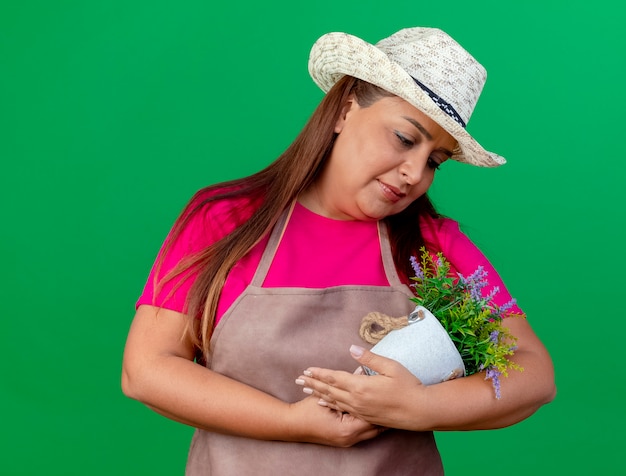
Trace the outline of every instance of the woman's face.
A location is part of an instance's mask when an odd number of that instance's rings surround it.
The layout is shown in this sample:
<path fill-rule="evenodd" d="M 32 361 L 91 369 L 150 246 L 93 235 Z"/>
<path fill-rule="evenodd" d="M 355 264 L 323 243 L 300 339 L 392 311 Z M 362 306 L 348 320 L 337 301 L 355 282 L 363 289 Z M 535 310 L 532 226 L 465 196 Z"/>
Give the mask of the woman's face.
<path fill-rule="evenodd" d="M 400 212 L 427 191 L 433 181 L 436 168 L 451 156 L 457 141 L 426 115 L 399 97 L 385 97 L 366 107 L 360 107 L 353 97 L 346 105 L 335 127 L 338 136 L 328 161 L 319 179 L 301 198 L 302 203 L 316 213 L 335 219 L 377 220 Z"/>

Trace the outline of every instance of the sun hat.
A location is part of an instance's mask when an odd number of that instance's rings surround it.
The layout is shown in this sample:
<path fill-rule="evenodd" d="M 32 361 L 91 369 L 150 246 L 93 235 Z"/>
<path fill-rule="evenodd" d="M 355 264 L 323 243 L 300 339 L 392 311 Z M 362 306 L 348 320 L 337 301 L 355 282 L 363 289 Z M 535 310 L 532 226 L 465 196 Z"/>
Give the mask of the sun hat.
<path fill-rule="evenodd" d="M 503 157 L 487 151 L 465 130 L 486 79 L 486 70 L 462 47 L 441 29 L 417 27 L 403 29 L 373 45 L 347 33 L 336 32 L 325 34 L 314 43 L 310 54 L 308 67 L 311 77 L 324 92 L 328 92 L 341 77 L 349 75 L 373 84 L 405 100 L 435 121 L 459 142 L 451 158 L 457 161 L 479 166 L 494 167 L 507 163 Z"/>

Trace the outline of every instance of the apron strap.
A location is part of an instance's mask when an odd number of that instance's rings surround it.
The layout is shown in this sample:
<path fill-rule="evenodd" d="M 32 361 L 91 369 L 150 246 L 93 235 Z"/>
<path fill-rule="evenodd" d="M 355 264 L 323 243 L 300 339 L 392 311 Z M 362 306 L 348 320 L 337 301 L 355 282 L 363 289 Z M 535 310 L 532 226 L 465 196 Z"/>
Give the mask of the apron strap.
<path fill-rule="evenodd" d="M 391 250 L 391 246 L 388 233 L 388 229 L 385 223 L 382 220 L 378 222 L 378 230 L 381 253 L 385 273 L 390 286 L 394 287 L 399 286 L 404 286 L 398 275 Z"/>
<path fill-rule="evenodd" d="M 250 285 L 257 287 L 261 287 L 266 277 L 285 230 L 288 221 L 295 205 L 295 201 L 285 210 L 279 218 L 270 235 L 269 240 L 264 250 L 259 264 Z"/>

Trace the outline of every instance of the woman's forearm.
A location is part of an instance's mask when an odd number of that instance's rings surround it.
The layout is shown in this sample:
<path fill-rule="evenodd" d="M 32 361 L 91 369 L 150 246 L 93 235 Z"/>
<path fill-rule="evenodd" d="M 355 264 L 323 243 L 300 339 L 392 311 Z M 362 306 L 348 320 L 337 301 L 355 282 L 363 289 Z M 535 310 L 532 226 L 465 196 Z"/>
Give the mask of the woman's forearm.
<path fill-rule="evenodd" d="M 209 431 L 257 439 L 308 442 L 338 446 L 349 446 L 359 441 L 377 436 L 379 430 L 367 422 L 318 406 L 314 398 L 306 398 L 296 403 L 287 403 L 250 386 L 227 377 L 194 362 L 194 347 L 185 335 L 185 317 L 172 311 L 159 310 L 151 306 L 140 306 L 129 333 L 124 355 L 122 375 L 122 390 L 126 395 L 143 403 L 161 414 L 179 422 Z"/>
<path fill-rule="evenodd" d="M 167 417 L 197 428 L 259 439 L 287 439 L 290 432 L 287 414 L 289 405 L 264 393 L 223 376 L 181 357 L 175 356 L 162 356 L 146 361 L 146 368 L 136 367 L 132 369 L 126 367 L 123 374 L 123 390 L 126 395 L 143 403 Z"/>
<path fill-rule="evenodd" d="M 485 379 L 485 374 L 481 373 L 436 385 L 421 388 L 423 394 L 420 400 L 424 406 L 420 409 L 414 408 L 413 419 L 408 418 L 424 429 L 439 430 L 472 430 L 501 428 L 515 424 L 530 416 L 543 405 L 550 402 L 555 396 L 555 390 L 552 366 L 544 358 L 533 353 L 517 352 L 514 360 L 523 367 L 523 371 L 509 370 L 508 377 L 501 376 L 501 399 L 496 399 L 491 381 Z"/>

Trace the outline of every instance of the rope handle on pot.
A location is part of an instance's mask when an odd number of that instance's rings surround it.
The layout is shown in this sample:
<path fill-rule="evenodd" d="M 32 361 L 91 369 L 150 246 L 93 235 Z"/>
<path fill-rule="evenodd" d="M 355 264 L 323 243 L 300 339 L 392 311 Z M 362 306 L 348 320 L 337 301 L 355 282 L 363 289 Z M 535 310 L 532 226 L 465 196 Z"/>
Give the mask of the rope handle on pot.
<path fill-rule="evenodd" d="M 396 317 L 392 317 L 379 312 L 369 312 L 362 320 L 359 332 L 360 337 L 366 342 L 373 345 L 377 344 L 384 337 L 390 332 L 394 330 L 400 329 L 408 325 L 408 316 Z"/>

